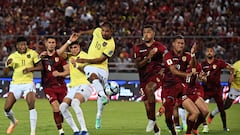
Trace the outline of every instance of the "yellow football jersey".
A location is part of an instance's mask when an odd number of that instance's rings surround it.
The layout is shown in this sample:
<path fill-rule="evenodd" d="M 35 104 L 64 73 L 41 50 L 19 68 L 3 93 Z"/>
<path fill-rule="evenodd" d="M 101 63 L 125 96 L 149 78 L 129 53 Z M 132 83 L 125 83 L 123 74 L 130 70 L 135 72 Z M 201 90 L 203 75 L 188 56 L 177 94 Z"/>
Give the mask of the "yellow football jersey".
<path fill-rule="evenodd" d="M 88 50 L 88 58 L 91 59 L 98 58 L 103 55 L 110 57 L 114 54 L 115 47 L 115 43 L 113 37 L 111 39 L 107 40 L 103 39 L 101 32 L 101 28 L 96 28 L 93 33 L 93 38 Z M 105 61 L 100 64 L 92 64 L 93 66 L 105 69 L 106 70 L 108 70 L 108 59 L 105 60 Z"/>
<path fill-rule="evenodd" d="M 70 66 L 70 82 L 69 86 L 72 87 L 77 86 L 83 84 L 90 84 L 84 72 L 82 72 L 76 68 L 70 63 L 72 62 L 68 62 L 71 64 L 69 64 Z M 71 56 L 69 57 L 69 61 L 72 59 L 83 58 L 87 58 L 87 54 L 88 55 L 86 52 L 82 51 L 76 56 Z M 79 67 L 82 67 L 86 64 L 84 63 L 77 63 Z"/>
<path fill-rule="evenodd" d="M 23 70 L 26 68 L 34 67 L 34 64 L 38 63 L 40 60 L 39 56 L 37 52 L 31 49 L 27 49 L 27 52 L 25 54 L 21 54 L 17 52 L 17 51 L 13 53 L 8 57 L 7 62 L 10 59 L 12 59 L 12 63 L 8 64 L 10 65 L 5 65 L 8 67 L 12 67 L 14 70 L 12 78 L 12 84 L 18 84 L 31 83 L 33 80 L 33 74 L 34 73 L 30 72 L 26 74 L 23 74 Z"/>
<path fill-rule="evenodd" d="M 233 64 L 234 72 L 234 80 L 231 85 L 232 88 L 236 88 L 235 89 L 240 91 L 240 60 L 238 61 Z"/>

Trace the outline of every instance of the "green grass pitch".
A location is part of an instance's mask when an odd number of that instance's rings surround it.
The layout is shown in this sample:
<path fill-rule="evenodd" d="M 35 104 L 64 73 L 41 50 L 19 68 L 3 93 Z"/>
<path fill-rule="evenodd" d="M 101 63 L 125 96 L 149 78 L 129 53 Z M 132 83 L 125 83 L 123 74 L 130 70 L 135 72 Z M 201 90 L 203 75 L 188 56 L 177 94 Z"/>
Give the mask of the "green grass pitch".
<path fill-rule="evenodd" d="M 102 119 L 102 128 L 97 130 L 96 130 L 94 126 L 95 122 L 96 108 L 96 101 L 89 101 L 81 105 L 84 113 L 88 129 L 91 135 L 154 135 L 154 133 L 146 133 L 145 128 L 147 124 L 147 121 L 144 106 L 142 102 L 115 101 L 111 101 L 105 108 Z M 38 99 L 36 102 L 36 107 L 38 114 L 38 119 L 37 124 L 36 135 L 58 135 L 58 132 L 55 126 L 54 119 L 53 121 L 52 111 L 48 102 L 46 99 Z M 227 122 L 231 132 L 223 132 L 222 125 L 219 114 L 215 117 L 211 125 L 209 125 L 210 131 L 207 135 L 240 135 L 240 104 L 234 104 L 227 112 Z M 29 112 L 25 101 L 22 99 L 17 102 L 13 108 L 16 117 L 19 121 L 19 123 L 12 135 L 30 135 L 29 124 Z M 6 99 L 0 99 L 0 108 L 2 109 L 0 117 L 0 135 L 4 135 L 9 123 L 8 119 L 4 115 L 3 106 Z M 164 120 L 164 117 L 160 117 L 156 119 L 158 124 L 161 128 L 161 135 L 169 135 L 169 133 Z M 63 127 L 66 135 L 72 135 L 72 131 L 68 125 L 64 121 Z M 212 103 L 208 105 L 211 111 L 216 105 Z M 184 135 L 184 133 L 180 133 L 179 135 Z M 201 131 L 202 127 L 199 127 L 200 131 Z M 75 116 L 74 112 L 72 116 Z M 159 104 L 156 106 L 159 107 Z M 77 121 L 75 117 L 76 123 Z"/>

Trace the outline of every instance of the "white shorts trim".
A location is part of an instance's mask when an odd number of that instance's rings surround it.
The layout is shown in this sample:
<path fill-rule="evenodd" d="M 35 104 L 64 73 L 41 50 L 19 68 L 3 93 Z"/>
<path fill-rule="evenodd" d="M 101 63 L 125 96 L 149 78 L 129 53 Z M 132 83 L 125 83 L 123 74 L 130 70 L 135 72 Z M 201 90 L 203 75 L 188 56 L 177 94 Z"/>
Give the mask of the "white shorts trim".
<path fill-rule="evenodd" d="M 30 83 L 28 84 L 10 84 L 9 92 L 12 92 L 16 100 L 20 99 L 23 95 L 24 98 L 24 100 L 29 92 L 33 92 L 36 93 L 35 83 L 34 85 L 34 83 Z"/>
<path fill-rule="evenodd" d="M 235 100 L 239 95 L 240 97 L 240 91 L 234 88 L 230 88 L 230 92 L 229 90 L 228 95 L 229 98 Z"/>
<path fill-rule="evenodd" d="M 81 85 L 69 88 L 68 91 L 67 95 L 64 97 L 71 99 L 73 99 L 76 93 L 80 93 L 84 98 L 86 102 L 90 96 L 91 96 L 93 91 L 92 87 L 88 84 L 83 84 Z"/>

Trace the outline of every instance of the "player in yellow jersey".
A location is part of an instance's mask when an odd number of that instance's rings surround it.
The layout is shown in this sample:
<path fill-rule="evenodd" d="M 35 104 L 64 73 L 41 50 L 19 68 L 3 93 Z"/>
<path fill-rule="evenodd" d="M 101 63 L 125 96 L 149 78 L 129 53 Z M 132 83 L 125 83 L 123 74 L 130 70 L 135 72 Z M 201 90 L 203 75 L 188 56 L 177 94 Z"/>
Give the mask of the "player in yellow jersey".
<path fill-rule="evenodd" d="M 80 46 L 77 41 L 73 41 L 79 37 L 75 34 L 72 34 L 69 40 L 68 39 L 68 44 L 63 45 L 59 50 L 59 53 L 63 53 L 67 48 L 68 47 L 70 51 L 70 54 L 67 54 L 69 60 L 70 72 L 70 81 L 69 88 L 68 92 L 63 101 L 60 105 L 60 110 L 63 116 L 66 120 L 66 121 L 72 129 L 74 133 L 73 135 L 87 135 L 89 134 L 86 126 L 82 110 L 80 107 L 80 104 L 87 101 L 90 96 L 91 96 L 92 92 L 92 87 L 91 87 L 89 82 L 86 77 L 83 70 L 84 64 L 75 63 L 75 60 L 79 57 L 83 58 L 87 58 L 87 53 L 81 50 Z M 71 105 L 76 114 L 76 116 L 81 127 L 81 132 L 75 123 L 71 114 L 68 109 L 70 105 Z"/>
<path fill-rule="evenodd" d="M 12 109 L 13 106 L 16 102 L 19 99 L 23 96 L 27 103 L 30 115 L 30 125 L 31 131 L 30 135 L 35 135 L 36 124 L 37 120 L 37 112 L 35 109 L 35 100 L 36 100 L 35 96 L 36 90 L 33 81 L 33 71 L 41 70 L 42 68 L 41 62 L 37 52 L 31 49 L 28 49 L 27 43 L 27 39 L 23 37 L 19 37 L 18 39 L 17 37 L 16 49 L 17 51 L 11 54 L 8 58 L 6 62 L 6 68 L 12 68 L 14 71 L 12 76 L 12 80 L 10 85 L 9 90 L 8 96 L 6 100 L 4 108 L 5 114 L 10 120 L 10 125 L 6 132 L 8 134 L 12 134 L 13 130 L 18 123 L 18 121 L 14 116 Z"/>
<path fill-rule="evenodd" d="M 76 62 L 81 63 L 88 63 L 88 65 L 84 67 L 84 71 L 89 81 L 91 82 L 98 93 L 97 105 L 98 107 L 97 111 L 95 128 L 97 129 L 101 128 L 101 118 L 104 107 L 104 105 L 108 103 L 108 99 L 104 91 L 104 87 L 107 82 L 109 74 L 108 67 L 108 59 L 113 55 L 115 48 L 115 42 L 113 36 L 112 38 L 113 29 L 112 24 L 108 22 L 104 22 L 101 26 L 93 30 L 83 31 L 79 33 L 80 35 L 85 34 L 93 34 L 93 38 L 89 47 L 88 52 L 88 57 L 87 59 L 81 58 L 81 57 L 76 60 Z"/>
<path fill-rule="evenodd" d="M 224 110 L 226 110 L 230 108 L 235 100 L 236 99 L 240 96 L 240 60 L 239 60 L 235 62 L 232 67 L 234 68 L 234 72 L 230 72 L 230 74 L 229 83 L 231 84 L 229 89 L 230 89 L 228 93 L 228 95 L 224 102 Z M 210 114 L 208 118 L 208 123 L 210 124 L 215 115 L 219 113 L 219 109 L 217 108 L 215 108 Z"/>

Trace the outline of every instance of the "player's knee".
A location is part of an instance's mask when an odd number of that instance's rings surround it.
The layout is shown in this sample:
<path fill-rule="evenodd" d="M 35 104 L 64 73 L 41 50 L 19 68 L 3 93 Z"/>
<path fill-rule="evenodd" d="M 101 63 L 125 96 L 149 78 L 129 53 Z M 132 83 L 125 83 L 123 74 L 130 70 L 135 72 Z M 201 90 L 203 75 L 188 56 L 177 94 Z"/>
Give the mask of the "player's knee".
<path fill-rule="evenodd" d="M 80 105 L 80 101 L 78 99 L 74 98 L 71 103 L 72 108 L 73 107 L 78 106 Z"/>
<path fill-rule="evenodd" d="M 94 80 L 99 79 L 97 75 L 98 74 L 93 73 L 89 76 L 88 81 L 91 82 Z"/>
<path fill-rule="evenodd" d="M 63 112 L 68 108 L 68 104 L 64 102 L 60 104 L 59 109 L 62 113 Z"/>

